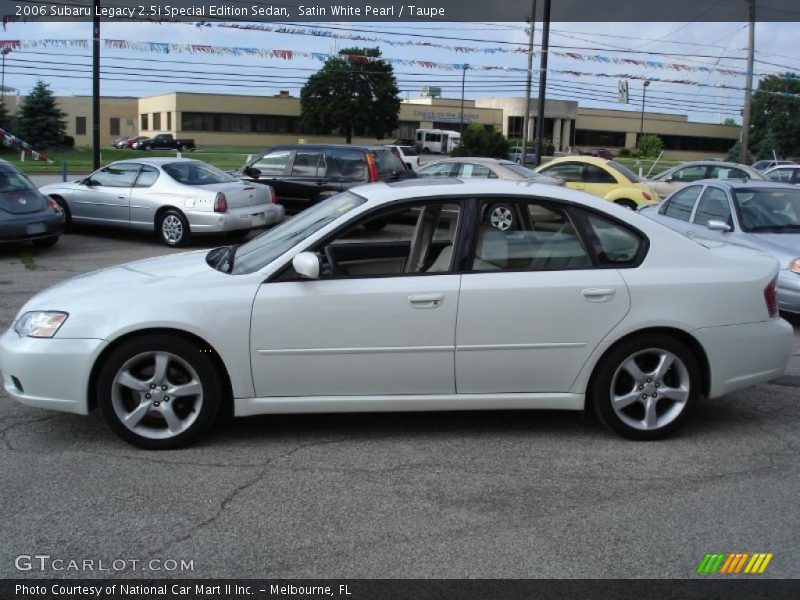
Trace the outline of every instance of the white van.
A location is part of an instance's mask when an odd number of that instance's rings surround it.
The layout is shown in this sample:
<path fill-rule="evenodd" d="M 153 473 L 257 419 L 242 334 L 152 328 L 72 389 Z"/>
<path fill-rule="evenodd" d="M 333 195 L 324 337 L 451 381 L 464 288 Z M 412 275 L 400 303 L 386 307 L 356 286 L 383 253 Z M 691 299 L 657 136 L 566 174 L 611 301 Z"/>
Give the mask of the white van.
<path fill-rule="evenodd" d="M 436 153 L 441 154 L 450 152 L 460 144 L 460 133 L 456 131 L 436 129 L 416 129 L 416 144 L 420 153 Z"/>

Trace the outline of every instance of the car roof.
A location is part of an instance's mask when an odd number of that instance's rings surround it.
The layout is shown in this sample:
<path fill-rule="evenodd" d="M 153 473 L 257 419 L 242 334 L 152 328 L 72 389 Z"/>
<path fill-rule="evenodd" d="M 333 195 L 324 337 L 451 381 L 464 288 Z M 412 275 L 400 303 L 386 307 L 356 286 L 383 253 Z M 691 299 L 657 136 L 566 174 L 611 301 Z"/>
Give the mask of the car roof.
<path fill-rule="evenodd" d="M 472 162 L 480 164 L 503 165 L 513 165 L 517 163 L 504 159 L 500 159 L 485 157 L 472 157 L 466 156 L 464 157 L 450 157 L 444 158 L 424 164 L 423 167 L 425 166 L 442 163 L 468 162 Z"/>
<path fill-rule="evenodd" d="M 371 205 L 379 205 L 398 200 L 413 198 L 459 196 L 487 196 L 509 195 L 570 201 L 608 212 L 612 209 L 626 210 L 598 197 L 564 187 L 528 181 L 493 179 L 427 178 L 419 178 L 387 183 L 383 182 L 361 185 L 350 188 L 349 192 L 356 194 L 366 199 Z"/>
<path fill-rule="evenodd" d="M 371 144 L 282 144 L 270 147 L 264 149 L 264 153 L 276 150 L 283 150 L 288 149 L 292 150 L 301 149 L 320 149 L 333 148 L 356 149 L 365 150 L 386 149 L 389 145 Z"/>
<path fill-rule="evenodd" d="M 570 155 L 556 158 L 545 164 L 547 165 L 565 162 L 582 162 L 599 166 L 604 166 L 613 161 L 599 157 L 583 155 Z"/>
<path fill-rule="evenodd" d="M 747 165 L 728 161 L 705 159 L 704 160 L 690 161 L 683 162 L 669 170 L 671 170 L 691 166 L 703 166 L 726 167 L 746 169 L 751 168 Z"/>
<path fill-rule="evenodd" d="M 800 165 L 795 163 L 788 163 L 784 164 L 777 164 L 772 167 L 766 171 L 764 173 L 768 173 L 779 168 L 784 169 L 788 168 L 791 169 L 800 169 Z"/>
<path fill-rule="evenodd" d="M 765 180 L 760 180 L 756 181 L 741 179 L 702 179 L 691 183 L 690 185 L 699 184 L 712 185 L 729 190 L 764 189 L 777 189 L 798 190 L 796 185 Z"/>
<path fill-rule="evenodd" d="M 203 161 L 194 158 L 160 157 L 131 157 L 133 158 L 119 160 L 110 164 L 129 163 L 137 163 L 146 164 L 152 166 L 162 166 L 166 164 L 171 164 L 184 162 L 188 163 L 192 162 L 197 163 L 202 163 Z"/>

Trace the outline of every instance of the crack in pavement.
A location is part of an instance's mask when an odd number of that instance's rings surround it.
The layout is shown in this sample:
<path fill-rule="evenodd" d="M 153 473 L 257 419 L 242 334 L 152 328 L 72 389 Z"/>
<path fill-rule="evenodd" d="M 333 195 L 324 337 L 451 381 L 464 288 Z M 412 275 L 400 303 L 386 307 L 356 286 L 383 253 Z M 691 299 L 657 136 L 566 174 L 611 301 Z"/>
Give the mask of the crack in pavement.
<path fill-rule="evenodd" d="M 48 416 L 34 419 L 27 419 L 21 422 L 12 424 L 0 430 L 0 440 L 7 450 L 13 452 L 17 451 L 6 437 L 6 434 L 10 431 L 25 426 L 61 417 L 69 416 L 69 413 L 57 413 Z M 13 417 L 5 417 L 8 418 L 15 418 Z"/>

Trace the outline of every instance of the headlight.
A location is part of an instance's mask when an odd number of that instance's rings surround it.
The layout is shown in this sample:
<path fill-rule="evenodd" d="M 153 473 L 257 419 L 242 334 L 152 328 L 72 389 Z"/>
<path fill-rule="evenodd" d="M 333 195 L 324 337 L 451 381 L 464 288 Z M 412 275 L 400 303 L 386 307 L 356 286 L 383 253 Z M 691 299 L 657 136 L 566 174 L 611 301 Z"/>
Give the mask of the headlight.
<path fill-rule="evenodd" d="M 800 274 L 800 258 L 796 258 L 792 260 L 789 263 L 788 267 L 790 271 Z"/>
<path fill-rule="evenodd" d="M 35 311 L 33 312 L 28 312 L 18 319 L 14 326 L 14 330 L 21 336 L 25 336 L 41 338 L 52 338 L 66 320 L 68 316 L 66 312 L 52 311 Z"/>

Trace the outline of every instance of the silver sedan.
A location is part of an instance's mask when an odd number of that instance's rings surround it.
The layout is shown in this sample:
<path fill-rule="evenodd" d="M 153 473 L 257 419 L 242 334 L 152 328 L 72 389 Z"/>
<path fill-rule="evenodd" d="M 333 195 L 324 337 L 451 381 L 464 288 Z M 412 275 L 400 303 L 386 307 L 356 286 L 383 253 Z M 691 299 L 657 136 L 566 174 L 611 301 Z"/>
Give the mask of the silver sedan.
<path fill-rule="evenodd" d="M 705 179 L 729 179 L 752 180 L 763 180 L 764 176 L 754 168 L 737 163 L 705 160 L 707 161 L 696 161 L 684 162 L 653 177 L 647 182 L 662 199 L 690 183 Z"/>
<path fill-rule="evenodd" d="M 213 166 L 198 160 L 171 158 L 144 158 L 139 160 L 115 162 L 78 181 L 46 185 L 39 190 L 60 204 L 66 213 L 68 223 L 111 226 L 156 232 L 162 242 L 170 246 L 184 245 L 193 234 L 212 233 L 227 233 L 232 236 L 243 235 L 252 229 L 280 222 L 284 217 L 284 207 L 278 204 L 270 186 L 238 180 Z"/>
<path fill-rule="evenodd" d="M 774 256 L 781 263 L 777 283 L 777 297 L 780 310 L 789 313 L 800 314 L 800 190 L 796 186 L 765 181 L 713 180 L 702 180 L 688 185 L 672 195 L 659 205 L 650 205 L 640 209 L 639 213 L 697 240 L 728 243 L 748 247 Z"/>

